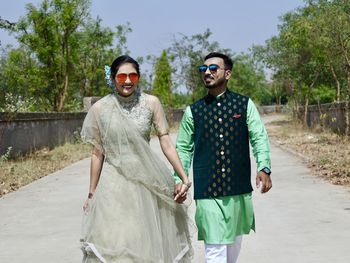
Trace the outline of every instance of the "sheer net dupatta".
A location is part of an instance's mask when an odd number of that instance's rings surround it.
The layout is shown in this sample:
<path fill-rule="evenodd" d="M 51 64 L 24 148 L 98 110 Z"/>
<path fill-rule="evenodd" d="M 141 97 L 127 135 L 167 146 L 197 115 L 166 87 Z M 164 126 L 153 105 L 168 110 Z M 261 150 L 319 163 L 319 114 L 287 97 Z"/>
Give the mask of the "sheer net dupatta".
<path fill-rule="evenodd" d="M 123 114 L 117 99 L 114 95 L 109 95 L 95 103 L 86 116 L 82 130 L 82 136 L 83 140 L 92 144 L 105 155 L 105 162 L 99 183 L 89 209 L 83 219 L 82 248 L 85 254 L 86 262 L 102 262 L 101 258 L 107 262 L 120 262 L 124 259 L 128 262 L 189 262 L 192 255 L 188 225 L 189 220 L 184 206 L 176 204 L 173 199 L 174 180 L 170 170 L 152 151 L 147 141 L 140 133 L 133 122 Z"/>

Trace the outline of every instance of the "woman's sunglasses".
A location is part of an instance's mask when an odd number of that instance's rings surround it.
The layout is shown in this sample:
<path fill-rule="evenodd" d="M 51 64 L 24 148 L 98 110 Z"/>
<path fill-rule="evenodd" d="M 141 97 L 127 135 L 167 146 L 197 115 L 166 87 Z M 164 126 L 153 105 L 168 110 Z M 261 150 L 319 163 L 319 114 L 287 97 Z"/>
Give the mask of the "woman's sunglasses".
<path fill-rule="evenodd" d="M 199 66 L 199 72 L 201 73 L 205 73 L 207 70 L 208 68 L 211 73 L 216 73 L 219 69 L 223 69 L 221 68 L 217 65 L 216 64 L 212 64 L 208 66 L 206 65 Z"/>
<path fill-rule="evenodd" d="M 119 73 L 121 74 L 117 74 L 116 77 L 119 83 L 124 83 L 127 79 L 128 77 L 129 79 L 132 83 L 133 83 L 137 82 L 139 78 L 138 74 L 136 73 L 132 73 L 128 74 L 124 73 Z"/>

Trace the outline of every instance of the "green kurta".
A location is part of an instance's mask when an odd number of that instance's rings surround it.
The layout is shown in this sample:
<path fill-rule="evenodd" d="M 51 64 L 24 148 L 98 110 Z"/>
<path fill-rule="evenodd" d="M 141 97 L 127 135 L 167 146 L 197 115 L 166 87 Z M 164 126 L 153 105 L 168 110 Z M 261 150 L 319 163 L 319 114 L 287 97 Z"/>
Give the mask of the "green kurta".
<path fill-rule="evenodd" d="M 234 243 L 236 236 L 249 233 L 251 229 L 255 230 L 255 224 L 251 193 L 239 195 L 196 200 L 196 212 L 195 219 L 198 230 L 198 240 L 203 240 L 208 244 L 229 244 Z M 259 113 L 253 102 L 249 98 L 247 110 L 247 124 L 249 133 L 249 137 L 253 152 L 257 165 L 258 172 L 265 167 L 270 168 L 270 152 L 268 136 L 260 117 Z M 179 127 L 176 148 L 185 170 L 188 173 L 191 163 L 195 147 L 193 138 L 194 132 L 194 123 L 191 108 L 187 107 Z M 175 180 L 180 181 L 177 175 Z"/>

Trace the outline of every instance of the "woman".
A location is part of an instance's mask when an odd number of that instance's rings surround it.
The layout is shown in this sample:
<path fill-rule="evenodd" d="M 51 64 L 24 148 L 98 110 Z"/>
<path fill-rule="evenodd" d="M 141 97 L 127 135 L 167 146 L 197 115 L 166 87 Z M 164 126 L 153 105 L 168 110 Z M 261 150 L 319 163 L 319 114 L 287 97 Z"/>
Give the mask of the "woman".
<path fill-rule="evenodd" d="M 84 254 L 83 262 L 144 262 L 189 262 L 192 251 L 188 229 L 186 212 L 183 206 L 174 201 L 183 201 L 191 184 L 183 169 L 175 149 L 168 134 L 168 127 L 164 112 L 160 103 L 156 97 L 142 93 L 136 88 L 140 76 L 139 65 L 135 60 L 128 56 L 120 56 L 112 62 L 110 78 L 115 88 L 115 92 L 102 98 L 91 107 L 84 121 L 82 132 L 83 140 L 93 145 L 90 172 L 90 186 L 88 198 L 84 205 L 84 211 L 82 247 Z M 156 130 L 163 152 L 182 180 L 183 184 L 177 187 L 174 195 L 174 180 L 172 174 L 163 162 L 158 159 L 149 146 L 150 134 L 152 123 Z"/>

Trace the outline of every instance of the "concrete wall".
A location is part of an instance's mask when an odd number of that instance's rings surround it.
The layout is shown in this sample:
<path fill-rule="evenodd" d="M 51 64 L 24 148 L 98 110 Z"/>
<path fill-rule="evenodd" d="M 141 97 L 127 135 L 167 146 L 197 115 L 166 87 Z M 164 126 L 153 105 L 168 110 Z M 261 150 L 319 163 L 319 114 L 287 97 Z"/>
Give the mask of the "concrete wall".
<path fill-rule="evenodd" d="M 0 113 L 0 156 L 6 153 L 9 147 L 13 147 L 10 153 L 10 157 L 12 157 L 25 154 L 44 147 L 48 147 L 52 148 L 62 144 L 69 140 L 79 137 L 82 124 L 87 112 L 69 113 Z M 180 121 L 183 115 L 184 109 L 170 109 L 166 111 L 167 118 L 170 125 L 174 125 Z M 274 112 L 280 112 L 282 108 L 275 106 L 265 106 L 259 107 L 259 111 L 263 114 L 266 114 Z M 101 97 L 88 97 L 84 99 L 84 111 L 86 111 Z M 314 120 L 317 118 L 309 116 Z"/>
<path fill-rule="evenodd" d="M 327 129 L 330 129 L 335 132 L 342 134 L 345 132 L 345 109 L 346 105 L 345 101 L 340 103 L 332 103 L 317 105 L 310 105 L 308 108 L 307 125 L 312 128 L 317 127 L 323 127 Z M 301 106 L 299 109 L 298 115 L 300 119 L 303 119 L 304 110 Z"/>
<path fill-rule="evenodd" d="M 87 112 L 69 113 L 0 113 L 0 156 L 6 153 L 9 147 L 13 147 L 10 152 L 10 157 L 14 157 L 19 155 L 23 155 L 44 147 L 52 148 L 56 146 L 61 145 L 68 141 L 80 136 L 80 132 L 86 113 Z M 167 111 L 166 114 L 170 125 L 180 121 L 184 111 L 176 109 Z M 84 99 L 84 111 L 86 111 L 101 97 L 89 97 Z"/>
<path fill-rule="evenodd" d="M 267 114 L 276 113 L 287 112 L 289 110 L 286 105 L 265 105 L 263 106 L 258 106 L 259 113 L 262 114 Z"/>
<path fill-rule="evenodd" d="M 86 112 L 82 112 L 80 113 L 0 113 L 0 155 L 6 153 L 8 148 L 12 147 L 10 154 L 11 157 L 28 153 L 44 147 L 53 147 L 62 144 L 68 140 L 72 140 L 80 131 Z"/>
<path fill-rule="evenodd" d="M 311 105 L 308 107 L 307 124 L 310 128 L 320 127 L 331 130 L 337 133 L 344 134 L 345 132 L 345 112 L 346 102 L 341 102 L 339 103 L 332 103 L 317 105 Z M 292 112 L 286 105 L 276 106 L 278 105 L 272 105 L 270 106 L 259 106 L 258 109 L 261 114 L 266 114 L 282 112 Z M 304 107 L 299 107 L 297 112 L 297 116 L 300 120 L 304 120 Z"/>

